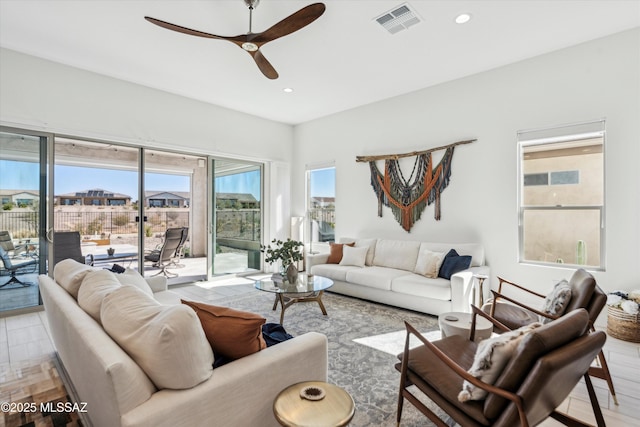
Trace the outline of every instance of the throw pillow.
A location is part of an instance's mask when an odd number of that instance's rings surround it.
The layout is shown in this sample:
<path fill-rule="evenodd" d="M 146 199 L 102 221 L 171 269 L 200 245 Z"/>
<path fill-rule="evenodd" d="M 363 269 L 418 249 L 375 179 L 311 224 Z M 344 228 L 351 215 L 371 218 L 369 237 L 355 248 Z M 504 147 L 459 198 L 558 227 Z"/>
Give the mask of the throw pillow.
<path fill-rule="evenodd" d="M 266 322 L 265 318 L 259 315 L 226 307 L 221 307 L 190 301 L 181 300 L 183 304 L 192 308 L 199 318 L 206 337 L 217 359 L 220 356 L 233 360 L 258 352 L 266 347 L 266 343 L 262 335 L 262 325 Z"/>
<path fill-rule="evenodd" d="M 449 280 L 453 274 L 466 269 L 470 266 L 472 258 L 471 256 L 463 256 L 459 255 L 455 249 L 451 249 L 445 256 L 440 269 L 438 276 Z"/>
<path fill-rule="evenodd" d="M 79 289 L 86 274 L 87 274 L 91 271 L 95 270 L 93 267 L 80 263 L 72 259 L 64 259 L 56 264 L 54 268 L 54 275 L 55 281 L 77 300 Z"/>
<path fill-rule="evenodd" d="M 188 307 L 180 304 L 167 306 L 161 305 L 151 297 L 133 286 L 122 286 L 105 297 L 102 305 L 100 317 L 105 330 L 129 355 L 144 371 L 158 389 L 184 389 L 191 388 L 208 379 L 213 371 L 213 353 L 195 313 Z"/>
<path fill-rule="evenodd" d="M 115 274 L 116 279 L 123 285 L 132 285 L 138 288 L 148 295 L 153 297 L 153 292 L 146 280 L 135 270 L 128 268 L 121 274 Z"/>
<path fill-rule="evenodd" d="M 366 256 L 367 258 L 368 247 L 352 247 L 348 245 L 343 247 L 343 255 L 342 260 L 338 263 L 341 265 L 363 267 L 365 266 Z"/>
<path fill-rule="evenodd" d="M 113 273 L 107 270 L 96 270 L 86 274 L 79 289 L 77 301 L 79 306 L 96 321 L 100 324 L 100 312 L 103 301 L 105 297 L 115 290 L 121 287 L 121 283 L 117 279 Z"/>
<path fill-rule="evenodd" d="M 353 243 L 342 244 L 338 243 L 330 243 L 330 253 L 326 263 L 329 264 L 339 264 L 342 259 L 343 255 L 343 248 L 345 245 L 353 247 L 355 244 L 355 242 Z"/>
<path fill-rule="evenodd" d="M 445 254 L 440 252 L 435 252 L 428 250 L 424 250 L 419 253 L 414 272 L 429 278 L 437 278 L 444 258 Z"/>
<path fill-rule="evenodd" d="M 511 358 L 515 350 L 525 334 L 536 328 L 542 326 L 540 323 L 536 322 L 520 328 L 513 331 L 507 332 L 492 338 L 481 341 L 478 345 L 472 366 L 467 372 L 485 383 L 493 385 Z M 462 390 L 458 395 L 458 401 L 463 402 L 470 400 L 482 400 L 489 394 L 484 390 L 466 381 L 463 381 Z"/>
<path fill-rule="evenodd" d="M 551 293 L 546 296 L 543 305 L 542 312 L 550 315 L 557 316 L 563 315 L 571 298 L 571 289 L 567 281 L 563 279 L 555 285 Z M 539 316 L 542 323 L 546 323 L 553 320 L 543 316 Z"/>

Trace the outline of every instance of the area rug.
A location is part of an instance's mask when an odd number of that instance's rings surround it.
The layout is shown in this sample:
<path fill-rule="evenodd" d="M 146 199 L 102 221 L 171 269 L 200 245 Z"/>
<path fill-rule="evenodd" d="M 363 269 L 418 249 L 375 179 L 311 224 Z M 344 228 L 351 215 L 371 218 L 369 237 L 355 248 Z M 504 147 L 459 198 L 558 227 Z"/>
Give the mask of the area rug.
<path fill-rule="evenodd" d="M 59 374 L 60 370 L 55 357 L 47 356 L 38 361 L 31 360 L 18 363 L 10 367 L 6 364 L 0 370 L 0 401 L 9 406 L 3 407 L 0 413 L 0 427 L 36 427 L 40 426 L 55 427 L 79 427 L 83 425 L 72 403 Z"/>
<path fill-rule="evenodd" d="M 399 374 L 393 366 L 398 362 L 396 355 L 401 352 L 404 344 L 404 321 L 408 322 L 421 331 L 428 333 L 437 330 L 437 317 L 326 292 L 322 298 L 328 314 L 323 316 L 316 302 L 294 304 L 286 310 L 283 325 L 287 331 L 294 336 L 313 331 L 324 334 L 328 337 L 329 367 L 329 382 L 342 387 L 350 393 L 356 403 L 356 411 L 350 427 L 395 426 L 399 378 Z M 257 291 L 217 301 L 215 304 L 253 312 L 263 315 L 270 322 L 279 323 L 280 307 L 273 311 L 274 294 Z M 433 425 L 409 403 L 405 403 L 401 426 L 408 427 Z M 438 413 L 443 412 L 430 402 L 425 402 Z M 397 353 L 398 342 L 400 349 Z"/>

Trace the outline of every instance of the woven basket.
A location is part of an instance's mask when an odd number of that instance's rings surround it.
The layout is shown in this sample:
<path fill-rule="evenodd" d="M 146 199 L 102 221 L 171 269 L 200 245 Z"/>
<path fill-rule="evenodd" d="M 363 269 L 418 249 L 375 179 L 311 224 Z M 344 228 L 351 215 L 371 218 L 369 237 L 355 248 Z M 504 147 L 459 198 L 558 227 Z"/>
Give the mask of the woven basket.
<path fill-rule="evenodd" d="M 607 306 L 608 312 L 607 333 L 614 338 L 632 342 L 640 342 L 640 313 L 633 315 L 626 313 L 622 309 L 615 307 Z"/>

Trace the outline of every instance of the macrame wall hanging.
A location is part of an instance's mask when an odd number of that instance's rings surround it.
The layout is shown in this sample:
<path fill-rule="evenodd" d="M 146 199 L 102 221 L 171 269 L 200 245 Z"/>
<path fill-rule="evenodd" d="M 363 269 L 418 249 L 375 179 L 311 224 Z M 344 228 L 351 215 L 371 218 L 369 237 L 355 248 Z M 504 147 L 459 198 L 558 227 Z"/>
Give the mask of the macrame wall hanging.
<path fill-rule="evenodd" d="M 366 156 L 357 156 L 356 162 L 369 162 L 371 173 L 371 184 L 378 200 L 378 216 L 382 217 L 382 205 L 387 206 L 391 209 L 396 219 L 405 230 L 409 232 L 414 223 L 419 220 L 425 207 L 435 202 L 434 218 L 440 221 L 440 194 L 448 185 L 451 174 L 451 165 L 455 146 L 476 141 L 472 140 L 459 141 L 455 143 L 423 151 L 401 154 Z M 399 158 L 416 157 L 412 172 L 408 179 L 404 177 L 399 165 Z M 446 151 L 438 164 L 434 167 L 432 159 L 432 152 L 441 150 Z M 380 172 L 375 161 L 384 160 L 384 173 Z"/>

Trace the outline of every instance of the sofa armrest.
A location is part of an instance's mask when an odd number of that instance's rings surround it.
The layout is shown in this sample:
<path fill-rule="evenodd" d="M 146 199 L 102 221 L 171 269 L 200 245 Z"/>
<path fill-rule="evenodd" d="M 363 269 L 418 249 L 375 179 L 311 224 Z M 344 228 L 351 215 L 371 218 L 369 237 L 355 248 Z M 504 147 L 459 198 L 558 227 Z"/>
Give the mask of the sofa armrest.
<path fill-rule="evenodd" d="M 274 427 L 279 425 L 273 414 L 273 399 L 282 390 L 292 384 L 304 381 L 327 381 L 328 365 L 328 342 L 325 335 L 314 332 L 309 332 L 214 369 L 212 376 L 204 382 L 190 389 L 178 390 L 160 390 L 145 402 L 122 416 L 122 426 L 130 427 L 183 425 L 196 426 L 209 426 L 213 424 L 224 426 L 257 426 Z"/>
<path fill-rule="evenodd" d="M 490 277 L 490 268 L 487 266 L 481 266 L 470 268 L 456 273 L 451 276 L 451 295 L 452 311 L 463 312 L 471 312 L 470 303 L 478 304 L 474 299 L 474 289 L 477 284 L 474 275 L 481 275 Z M 486 301 L 490 291 L 490 283 L 488 277 L 483 284 L 483 296 Z"/>
<path fill-rule="evenodd" d="M 306 270 L 309 274 L 311 272 L 311 268 L 315 265 L 324 264 L 327 262 L 329 255 L 328 253 L 325 253 L 321 254 L 307 254 L 306 257 Z"/>
<path fill-rule="evenodd" d="M 155 293 L 168 290 L 167 279 L 167 278 L 163 276 L 153 276 L 155 277 L 150 277 L 145 279 L 149 286 L 153 292 L 154 293 Z"/>

